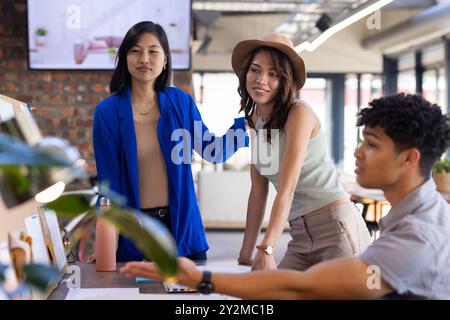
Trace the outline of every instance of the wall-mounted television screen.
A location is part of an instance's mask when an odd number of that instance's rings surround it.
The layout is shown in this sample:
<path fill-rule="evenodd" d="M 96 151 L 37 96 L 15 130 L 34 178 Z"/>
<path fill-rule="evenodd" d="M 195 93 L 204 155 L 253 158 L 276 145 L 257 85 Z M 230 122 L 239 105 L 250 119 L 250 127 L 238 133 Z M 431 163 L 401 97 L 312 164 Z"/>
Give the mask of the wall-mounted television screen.
<path fill-rule="evenodd" d="M 115 65 L 115 57 L 118 49 L 128 29 L 136 23 L 141 21 L 148 20 L 160 24 L 166 31 L 170 44 L 173 70 L 185 70 L 190 68 L 190 34 L 191 0 L 28 0 L 28 63 L 30 69 L 78 69 L 82 70 L 103 69 L 113 69 Z"/>

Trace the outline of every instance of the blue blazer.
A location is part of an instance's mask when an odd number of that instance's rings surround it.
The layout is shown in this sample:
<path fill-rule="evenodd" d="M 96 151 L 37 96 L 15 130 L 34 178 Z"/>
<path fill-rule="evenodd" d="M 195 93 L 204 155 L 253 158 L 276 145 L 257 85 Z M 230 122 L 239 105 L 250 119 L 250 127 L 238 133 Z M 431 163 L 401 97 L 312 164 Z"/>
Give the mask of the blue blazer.
<path fill-rule="evenodd" d="M 160 111 L 160 118 L 158 122 L 157 134 L 161 149 L 167 167 L 169 207 L 172 232 L 176 242 L 179 255 L 184 256 L 207 250 L 208 246 L 196 197 L 191 169 L 191 153 L 193 148 L 208 161 L 215 163 L 225 162 L 238 148 L 249 145 L 249 139 L 245 131 L 245 118 L 237 118 L 228 132 L 222 137 L 217 137 L 209 132 L 208 128 L 203 123 L 200 114 L 191 96 L 174 87 L 168 87 L 164 91 L 157 92 Z M 108 181 L 110 189 L 125 196 L 127 200 L 127 206 L 133 208 L 140 209 L 138 177 L 137 145 L 131 103 L 130 88 L 123 92 L 112 95 L 97 105 L 95 109 L 93 131 L 93 142 L 98 178 L 98 182 Z M 130 240 L 120 235 L 117 253 L 117 261 L 142 260 L 142 255 Z M 235 135 L 230 130 L 244 131 L 244 137 Z"/>

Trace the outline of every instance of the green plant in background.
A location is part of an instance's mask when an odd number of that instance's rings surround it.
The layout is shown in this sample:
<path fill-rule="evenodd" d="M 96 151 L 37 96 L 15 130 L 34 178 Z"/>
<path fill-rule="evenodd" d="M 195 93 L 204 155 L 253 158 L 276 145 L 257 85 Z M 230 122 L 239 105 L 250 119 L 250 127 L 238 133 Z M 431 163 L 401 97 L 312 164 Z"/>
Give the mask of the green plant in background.
<path fill-rule="evenodd" d="M 47 29 L 46 29 L 42 27 L 38 27 L 40 28 L 36 29 L 35 34 L 39 36 L 46 36 L 48 32 Z"/>
<path fill-rule="evenodd" d="M 433 167 L 433 173 L 450 173 L 450 160 L 447 155 L 446 153 L 442 158 L 435 163 Z"/>
<path fill-rule="evenodd" d="M 109 47 L 107 50 L 107 51 L 110 55 L 115 56 L 117 54 L 118 50 L 118 48 L 113 47 Z"/>
<path fill-rule="evenodd" d="M 178 266 L 176 260 L 177 255 L 175 241 L 165 226 L 155 219 L 144 215 L 139 211 L 125 208 L 125 199 L 120 195 L 113 193 L 105 185 L 102 189 L 103 195 L 109 198 L 112 204 L 109 210 L 103 213 L 92 205 L 95 195 L 86 192 L 63 195 L 44 206 L 55 211 L 59 216 L 75 217 L 85 212 L 82 222 L 83 227 L 77 230 L 72 236 L 71 243 L 75 244 L 93 223 L 98 218 L 107 220 L 116 226 L 120 233 L 132 239 L 145 258 L 155 262 L 169 281 L 176 275 Z M 77 170 L 71 163 L 42 151 L 10 136 L 0 133 L 0 173 L 1 193 L 2 197 L 9 196 L 23 196 L 22 200 L 27 199 L 38 190 L 39 179 L 45 171 L 55 167 L 62 167 Z M 24 266 L 25 281 L 17 288 L 21 290 L 30 286 L 43 290 L 47 290 L 49 286 L 55 282 L 59 273 L 57 268 L 42 265 L 35 264 Z M 0 285 L 4 280 L 5 266 L 0 266 Z M 8 298 L 18 293 L 16 289 L 14 292 L 7 293 Z M 0 291 L 4 291 L 1 285 Z"/>

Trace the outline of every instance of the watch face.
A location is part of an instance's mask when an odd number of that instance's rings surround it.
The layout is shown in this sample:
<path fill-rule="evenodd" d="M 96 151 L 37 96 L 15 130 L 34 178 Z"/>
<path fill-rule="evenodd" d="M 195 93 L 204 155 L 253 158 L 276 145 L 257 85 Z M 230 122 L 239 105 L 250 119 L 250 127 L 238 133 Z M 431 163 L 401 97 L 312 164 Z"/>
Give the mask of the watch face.
<path fill-rule="evenodd" d="M 209 294 L 213 292 L 214 291 L 214 287 L 211 281 L 211 272 L 209 271 L 204 271 L 203 273 L 201 282 L 197 285 L 197 289 L 200 293 L 205 294 Z"/>
<path fill-rule="evenodd" d="M 265 250 L 267 254 L 271 255 L 275 252 L 274 251 L 273 247 L 269 245 L 270 246 L 267 246 Z"/>
<path fill-rule="evenodd" d="M 211 283 L 207 283 L 203 282 L 199 284 L 197 288 L 200 293 L 204 294 L 208 294 L 212 293 L 213 289 L 213 288 Z"/>

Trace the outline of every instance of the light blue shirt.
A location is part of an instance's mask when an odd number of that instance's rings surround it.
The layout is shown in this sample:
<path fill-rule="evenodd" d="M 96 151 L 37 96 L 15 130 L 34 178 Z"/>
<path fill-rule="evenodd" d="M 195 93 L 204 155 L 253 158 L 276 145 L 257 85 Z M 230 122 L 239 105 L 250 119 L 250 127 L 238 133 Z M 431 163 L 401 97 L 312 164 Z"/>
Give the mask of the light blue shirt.
<path fill-rule="evenodd" d="M 388 215 L 380 219 L 380 237 L 360 256 L 368 265 L 374 265 L 380 267 L 381 277 L 401 296 L 411 296 L 429 299 L 450 299 L 450 207 L 436 189 L 435 182 L 431 178 L 411 192 L 396 205 L 392 207 Z"/>

